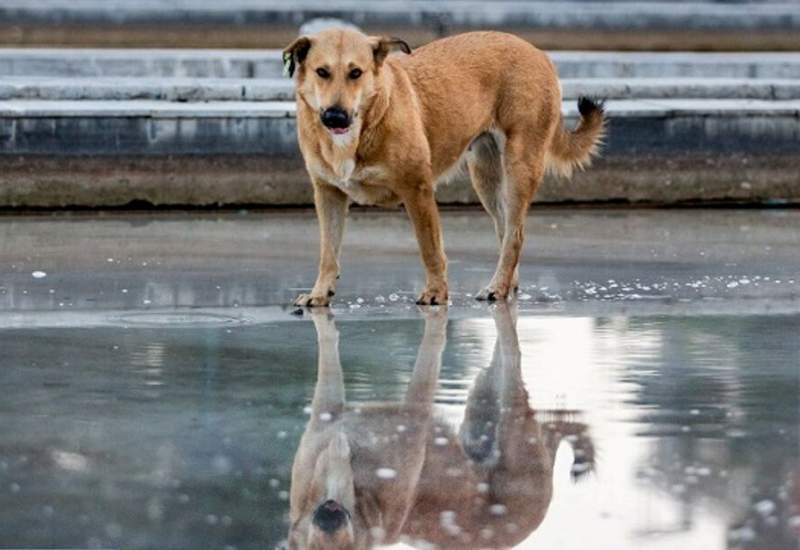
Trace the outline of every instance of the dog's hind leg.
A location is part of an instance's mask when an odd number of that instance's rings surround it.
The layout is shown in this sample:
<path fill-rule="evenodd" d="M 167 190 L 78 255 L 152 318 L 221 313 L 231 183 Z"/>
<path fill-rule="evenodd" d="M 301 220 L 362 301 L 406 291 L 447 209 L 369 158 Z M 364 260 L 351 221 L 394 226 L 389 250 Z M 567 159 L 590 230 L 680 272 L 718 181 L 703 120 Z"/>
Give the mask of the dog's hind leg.
<path fill-rule="evenodd" d="M 504 176 L 500 190 L 500 208 L 503 213 L 503 235 L 500 250 L 500 256 L 495 273 L 488 286 L 478 293 L 476 299 L 492 301 L 505 299 L 514 288 L 514 278 L 517 271 L 524 238 L 524 224 L 529 205 L 537 188 L 543 179 L 545 166 L 545 148 L 543 143 L 535 138 L 535 131 L 516 131 L 507 137 L 503 157 Z"/>
<path fill-rule="evenodd" d="M 481 203 L 494 222 L 495 230 L 499 244 L 502 245 L 505 229 L 505 222 L 501 191 L 503 187 L 504 172 L 503 167 L 502 153 L 495 136 L 488 132 L 482 134 L 475 139 L 470 146 L 466 157 L 471 181 L 474 189 Z M 512 286 L 516 289 L 518 282 L 518 270 L 515 270 Z"/>

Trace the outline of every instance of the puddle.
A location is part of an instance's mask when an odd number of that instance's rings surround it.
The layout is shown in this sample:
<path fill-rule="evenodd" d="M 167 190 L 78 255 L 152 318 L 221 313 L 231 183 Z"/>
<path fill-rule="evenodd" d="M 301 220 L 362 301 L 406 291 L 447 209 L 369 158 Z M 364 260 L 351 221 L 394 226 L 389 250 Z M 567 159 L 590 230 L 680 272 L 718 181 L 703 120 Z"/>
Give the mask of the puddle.
<path fill-rule="evenodd" d="M 293 517 L 295 540 L 313 535 L 314 512 L 328 496 L 349 513 L 359 540 L 391 542 L 392 547 L 497 547 L 586 548 L 616 550 L 647 548 L 794 549 L 800 533 L 800 347 L 800 315 L 608 316 L 545 316 L 494 309 L 481 314 L 374 320 L 315 315 L 298 320 L 249 324 L 234 316 L 136 313 L 118 317 L 123 326 L 17 328 L 0 330 L 0 380 L 7 391 L 0 405 L 0 547 L 273 548 L 286 545 Z M 352 460 L 319 459 L 321 450 L 344 453 L 348 447 Z M 350 478 L 361 501 L 356 504 L 346 487 Z M 291 488 L 306 498 L 290 504 Z M 327 520 L 338 516 L 334 505 Z"/>

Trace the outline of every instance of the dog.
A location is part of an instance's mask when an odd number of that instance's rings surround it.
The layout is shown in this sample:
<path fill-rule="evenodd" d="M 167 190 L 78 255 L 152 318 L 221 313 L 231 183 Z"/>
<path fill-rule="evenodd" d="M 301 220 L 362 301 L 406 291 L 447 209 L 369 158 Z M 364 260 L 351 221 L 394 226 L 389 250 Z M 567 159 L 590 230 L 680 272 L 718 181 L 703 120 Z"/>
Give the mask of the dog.
<path fill-rule="evenodd" d="M 309 421 L 296 452 L 291 475 L 289 548 L 293 550 L 334 548 L 339 549 L 364 549 L 400 541 L 422 547 L 453 548 L 508 548 L 520 543 L 542 523 L 552 498 L 554 457 L 562 440 L 567 439 L 574 450 L 573 479 L 578 479 L 593 471 L 595 451 L 585 423 L 576 422 L 572 411 L 533 412 L 521 376 L 519 346 L 511 304 L 501 303 L 493 313 L 498 335 L 491 364 L 478 375 L 469 393 L 463 422 L 457 433 L 435 413 L 434 400 L 446 337 L 447 313 L 437 308 L 427 308 L 424 332 L 404 402 L 347 406 L 338 349 L 339 336 L 332 318 L 324 309 L 311 310 L 318 337 L 318 372 Z"/>
<path fill-rule="evenodd" d="M 596 152 L 604 131 L 603 104 L 583 97 L 577 102 L 581 119 L 574 132 L 565 128 L 561 113 L 561 91 L 555 67 L 546 54 L 516 36 L 498 32 L 472 32 L 437 40 L 414 50 L 398 38 L 370 37 L 352 29 L 330 29 L 311 36 L 300 36 L 283 51 L 286 72 L 295 79 L 298 142 L 312 183 L 321 236 L 319 272 L 311 293 L 298 295 L 295 306 L 324 306 L 329 304 L 339 273 L 339 253 L 349 203 L 385 206 L 404 205 L 413 225 L 427 277 L 417 304 L 446 304 L 448 300 L 447 265 L 434 191 L 436 183 L 453 174 L 465 159 L 475 192 L 494 222 L 500 246 L 499 260 L 492 281 L 476 295 L 480 300 L 502 300 L 518 287 L 518 269 L 527 209 L 547 169 L 568 177 L 574 168 L 585 166 Z"/>

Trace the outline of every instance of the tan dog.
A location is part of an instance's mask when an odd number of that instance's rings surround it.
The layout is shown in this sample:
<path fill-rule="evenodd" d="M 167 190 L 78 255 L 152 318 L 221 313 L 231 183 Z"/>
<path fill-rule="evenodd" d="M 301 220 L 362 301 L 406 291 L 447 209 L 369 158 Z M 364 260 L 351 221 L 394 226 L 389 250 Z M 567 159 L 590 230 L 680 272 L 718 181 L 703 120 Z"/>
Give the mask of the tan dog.
<path fill-rule="evenodd" d="M 440 548 L 508 548 L 525 539 L 543 521 L 552 496 L 554 456 L 563 438 L 570 440 L 576 456 L 572 475 L 577 478 L 593 470 L 594 449 L 584 424 L 570 420 L 571 413 L 563 411 L 533 413 L 521 378 L 519 346 L 512 312 L 505 303 L 494 311 L 497 337 L 492 364 L 478 375 L 468 396 L 464 420 L 457 435 L 447 423 L 436 418 L 433 403 L 445 340 L 447 319 L 444 311 L 427 311 L 424 334 L 404 402 L 361 405 L 347 408 L 338 348 L 338 333 L 331 318 L 324 310 L 312 314 L 318 335 L 318 376 L 312 404 L 312 415 L 298 448 L 292 470 L 289 545 L 290 549 L 361 549 L 399 541 Z M 543 415 L 549 420 L 540 424 Z"/>
<path fill-rule="evenodd" d="M 518 284 L 518 267 L 528 206 L 548 167 L 564 175 L 588 162 L 602 136 L 604 124 L 602 105 L 585 98 L 579 99 L 580 123 L 573 133 L 563 126 L 560 88 L 555 68 L 545 54 L 516 36 L 495 32 L 474 32 L 437 40 L 412 52 L 402 40 L 366 36 L 353 30 L 337 29 L 298 38 L 283 52 L 288 72 L 295 76 L 299 144 L 312 181 L 321 234 L 320 272 L 311 293 L 298 296 L 296 306 L 327 306 L 339 273 L 338 256 L 349 202 L 387 206 L 403 203 L 413 224 L 426 272 L 426 285 L 417 302 L 421 304 L 446 304 L 448 299 L 447 268 L 434 192 L 435 184 L 454 172 L 465 158 L 476 193 L 494 221 L 500 245 L 500 259 L 490 284 L 476 296 L 483 300 L 505 299 Z M 398 48 L 408 55 L 388 55 Z"/>

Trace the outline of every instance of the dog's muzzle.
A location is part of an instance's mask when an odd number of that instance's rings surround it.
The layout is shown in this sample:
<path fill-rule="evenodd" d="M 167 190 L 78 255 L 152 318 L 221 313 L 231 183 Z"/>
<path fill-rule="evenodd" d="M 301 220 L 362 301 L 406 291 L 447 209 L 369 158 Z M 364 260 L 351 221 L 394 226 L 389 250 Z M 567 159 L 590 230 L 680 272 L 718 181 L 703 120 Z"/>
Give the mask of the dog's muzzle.
<path fill-rule="evenodd" d="M 340 108 L 336 107 L 332 107 L 327 109 L 321 113 L 321 120 L 324 125 L 335 133 L 344 133 L 350 127 L 350 118 L 347 112 Z"/>
<path fill-rule="evenodd" d="M 318 507 L 314 513 L 312 520 L 313 524 L 326 533 L 330 534 L 335 532 L 346 524 L 349 518 L 349 514 L 346 509 L 333 500 L 327 500 Z"/>

